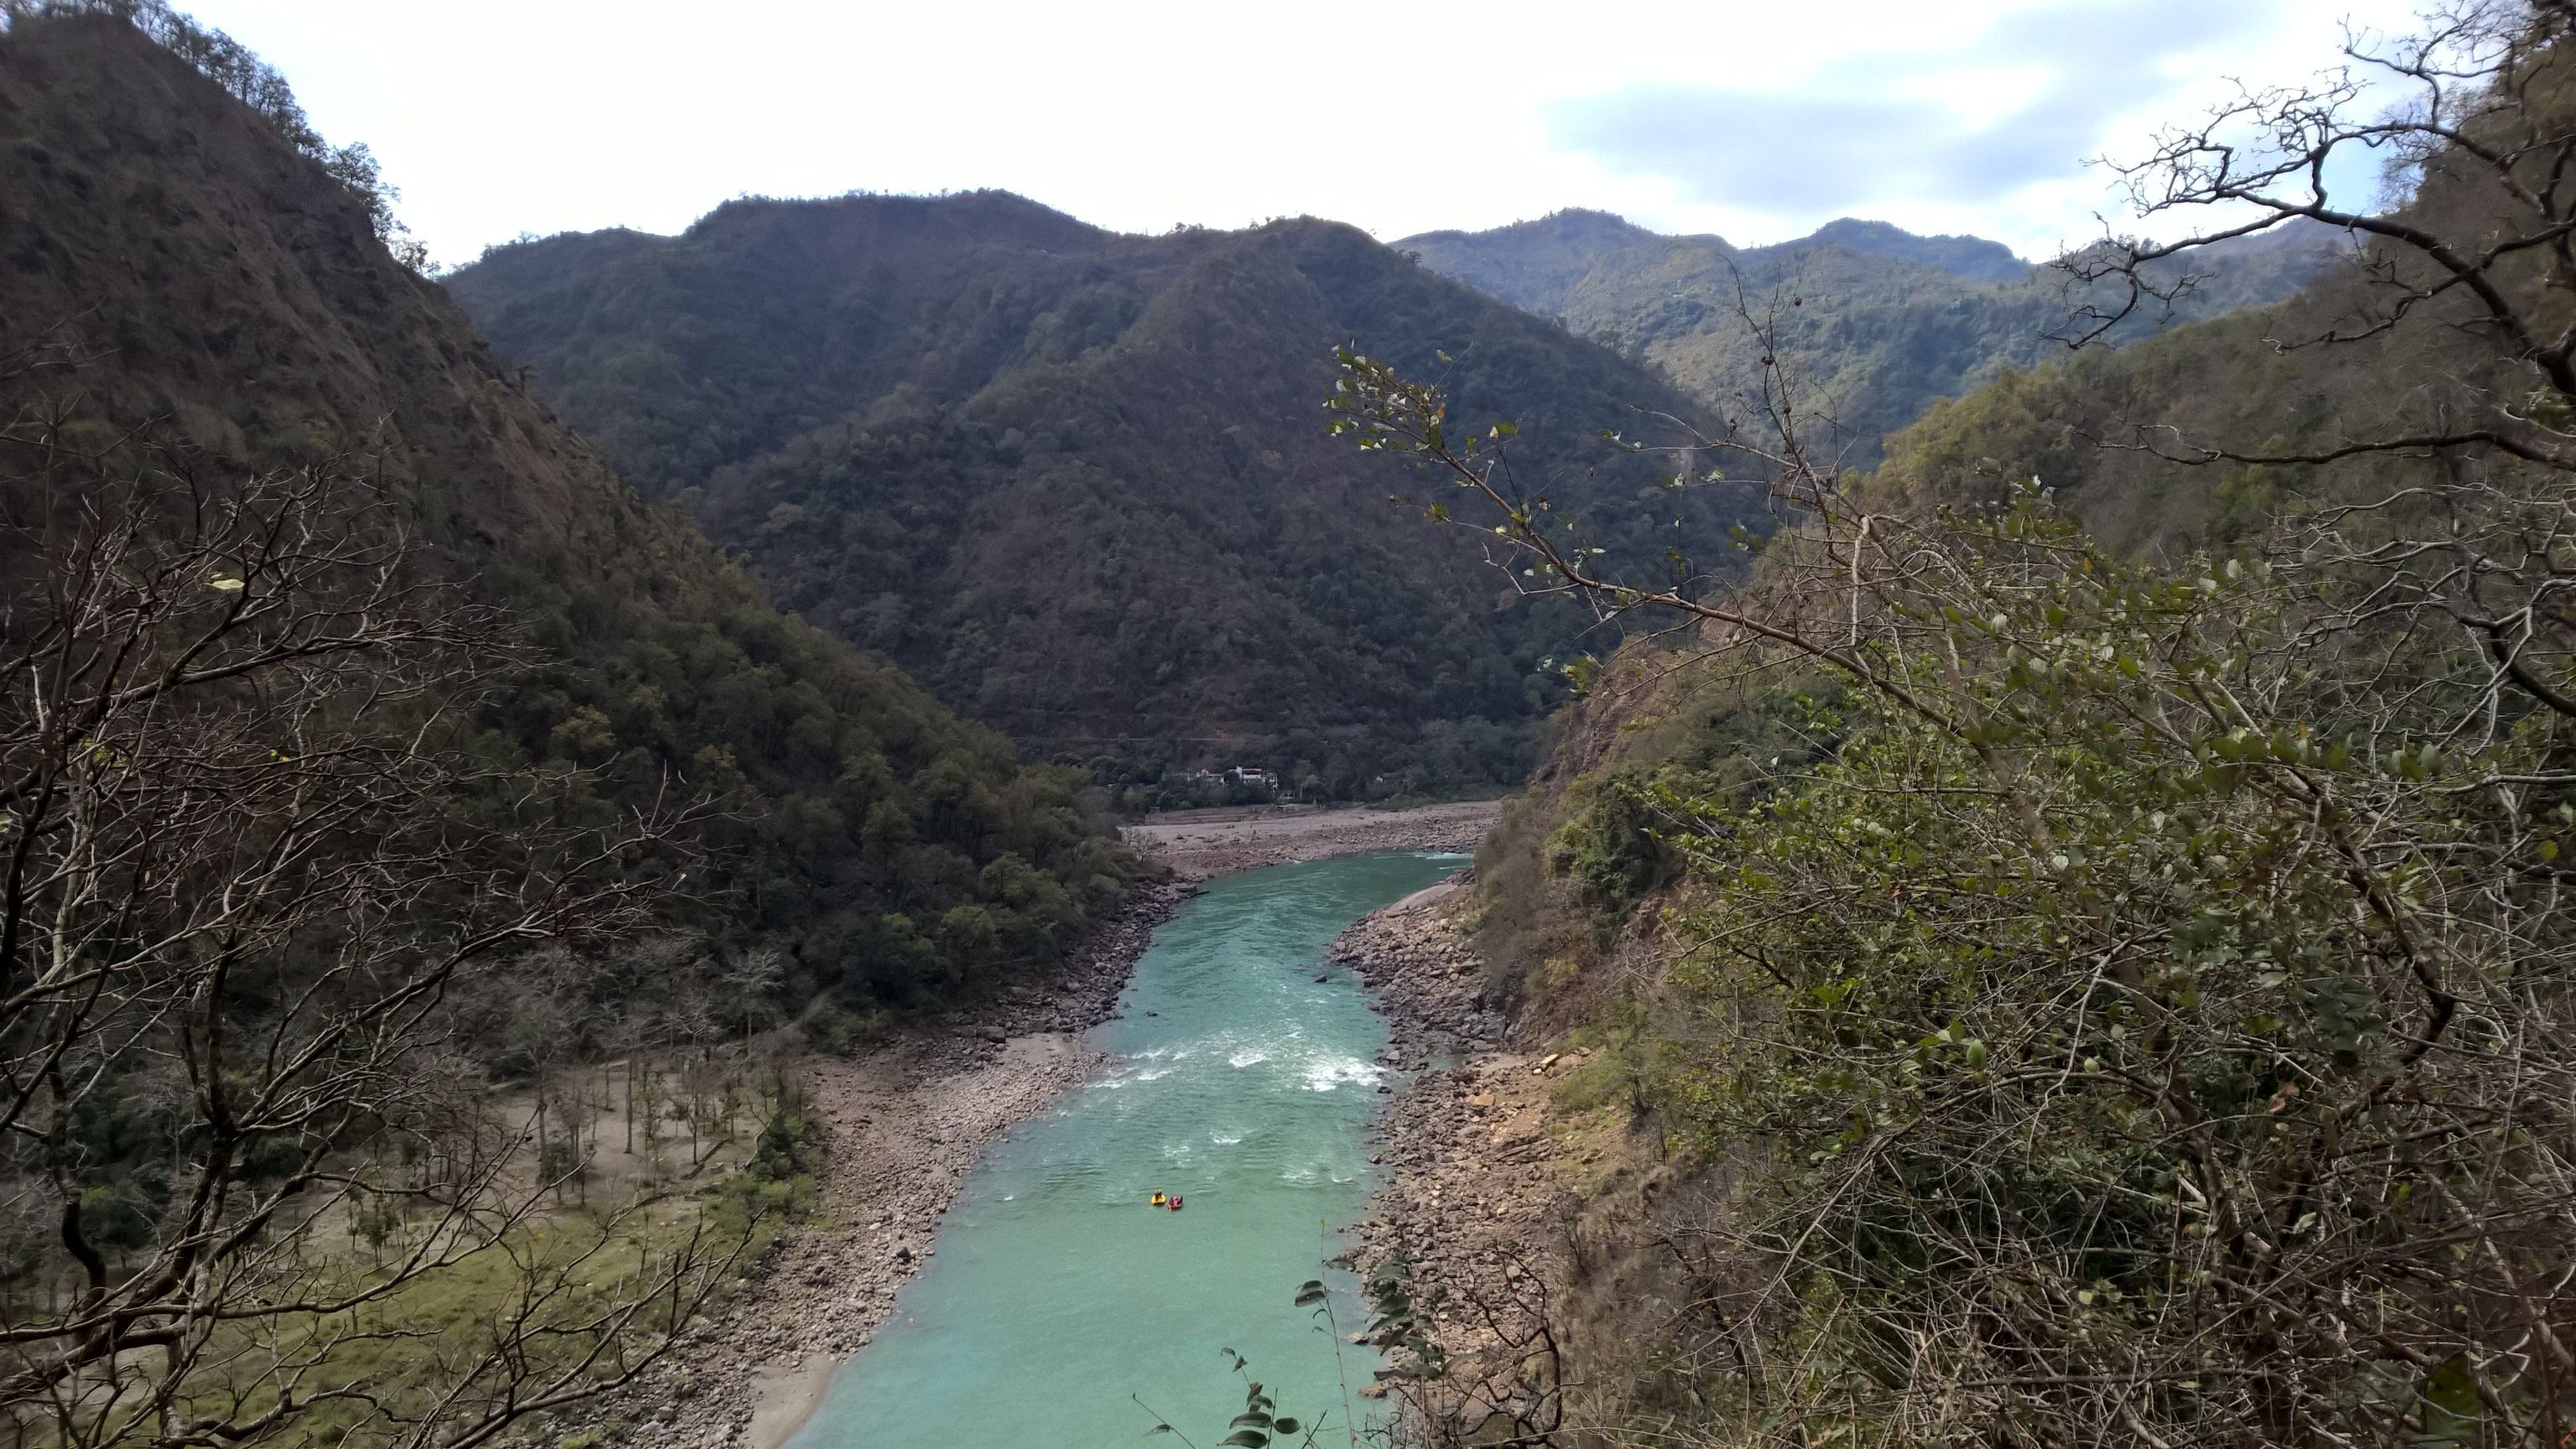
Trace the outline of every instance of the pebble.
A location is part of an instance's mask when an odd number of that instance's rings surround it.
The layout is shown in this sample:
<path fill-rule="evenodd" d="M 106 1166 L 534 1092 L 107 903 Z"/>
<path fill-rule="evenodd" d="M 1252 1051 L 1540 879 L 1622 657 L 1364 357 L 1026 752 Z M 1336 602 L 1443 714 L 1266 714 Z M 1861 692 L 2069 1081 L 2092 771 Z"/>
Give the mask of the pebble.
<path fill-rule="evenodd" d="M 1551 1146 L 1534 1113 L 1544 1110 L 1547 1087 L 1531 1078 L 1531 1062 L 1507 1054 L 1507 1025 L 1483 995 L 1484 968 L 1437 908 L 1380 912 L 1357 923 L 1329 948 L 1328 958 L 1358 975 L 1389 1022 L 1389 1045 L 1380 1063 L 1404 1075 L 1381 1121 L 1371 1162 L 1386 1169 L 1368 1218 L 1353 1228 L 1350 1260 L 1364 1275 L 1399 1253 L 1411 1266 L 1417 1303 L 1439 1288 L 1459 1302 L 1497 1281 L 1515 1259 L 1544 1257 L 1543 1214 L 1557 1198 L 1543 1170 Z M 1478 1331 L 1463 1322 L 1434 1324 L 1434 1334 L 1460 1360 L 1479 1351 Z M 1359 1390 L 1372 1399 L 1386 1393 L 1382 1382 Z"/>

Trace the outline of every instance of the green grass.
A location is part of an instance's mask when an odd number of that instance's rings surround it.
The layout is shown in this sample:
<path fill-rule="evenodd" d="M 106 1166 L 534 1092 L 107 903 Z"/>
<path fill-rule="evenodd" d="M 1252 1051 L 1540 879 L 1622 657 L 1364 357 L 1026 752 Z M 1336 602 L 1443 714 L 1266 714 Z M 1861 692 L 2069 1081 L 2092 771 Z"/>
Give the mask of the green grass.
<path fill-rule="evenodd" d="M 741 1267 L 757 1260 L 783 1225 L 786 1213 L 747 1214 L 732 1196 L 720 1193 L 618 1216 L 592 1209 L 567 1208 L 532 1221 L 515 1234 L 405 1283 L 386 1296 L 342 1313 L 302 1316 L 237 1331 L 206 1358 L 223 1367 L 203 1373 L 190 1398 L 201 1412 L 234 1418 L 275 1404 L 277 1388 L 268 1371 L 281 1362 L 302 1363 L 294 1391 L 299 1399 L 357 1388 L 369 1398 L 325 1401 L 303 1415 L 277 1443 L 291 1445 L 341 1444 L 418 1418 L 455 1379 L 460 1367 L 490 1354 L 525 1307 L 532 1284 L 545 1290 L 529 1321 L 541 1329 L 525 1361 L 528 1375 L 545 1382 L 579 1361 L 598 1339 L 584 1326 L 665 1273 L 701 1222 L 703 1268 L 690 1274 L 691 1286 L 714 1296 L 687 1304 L 677 1324 L 668 1320 L 669 1304 L 640 1315 L 625 1344 L 602 1357 L 600 1378 L 658 1346 L 663 1335 L 732 1290 Z M 354 1288 L 378 1271 L 367 1252 L 352 1245 L 323 1271 Z"/>

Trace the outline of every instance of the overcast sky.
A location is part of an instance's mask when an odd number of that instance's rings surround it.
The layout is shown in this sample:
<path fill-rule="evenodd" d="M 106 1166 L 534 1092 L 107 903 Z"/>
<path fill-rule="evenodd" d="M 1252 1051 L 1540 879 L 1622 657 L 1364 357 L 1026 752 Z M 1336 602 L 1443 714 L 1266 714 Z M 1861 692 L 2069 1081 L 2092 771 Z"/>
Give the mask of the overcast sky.
<path fill-rule="evenodd" d="M 1553 3 L 1078 3 L 576 0 L 178 0 L 279 66 L 327 137 L 369 143 L 404 196 L 399 210 L 440 261 L 454 263 L 520 233 L 619 226 L 674 232 L 728 196 L 1008 188 L 1109 228 L 1153 232 L 1184 222 L 1229 227 L 1300 213 L 1351 221 L 1388 240 L 1435 227 L 1487 227 L 1575 205 L 1607 209 L 1661 231 L 1711 231 L 1750 245 L 1788 239 L 1842 214 L 1884 219 L 1919 232 L 1976 232 L 2037 258 L 2096 235 L 2112 196 L 2089 156 L 2135 152 L 2160 122 L 2190 117 L 2236 80 L 2257 85 L 2297 80 L 2335 63 L 2343 25 L 2407 28 L 2408 0 L 1563 0 Z"/>

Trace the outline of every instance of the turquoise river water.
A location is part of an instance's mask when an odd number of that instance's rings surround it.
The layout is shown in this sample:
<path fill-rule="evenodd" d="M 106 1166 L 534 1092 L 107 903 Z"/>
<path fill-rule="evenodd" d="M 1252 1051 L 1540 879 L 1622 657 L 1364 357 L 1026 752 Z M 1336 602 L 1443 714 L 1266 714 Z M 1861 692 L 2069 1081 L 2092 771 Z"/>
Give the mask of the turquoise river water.
<path fill-rule="evenodd" d="M 1138 965 L 1120 1016 L 1088 1038 L 1112 1059 L 1048 1115 L 1019 1126 L 987 1153 L 962 1188 L 927 1269 L 903 1289 L 894 1318 L 840 1370 L 821 1408 L 789 1449 L 920 1449 L 1041 1444 L 1090 1449 L 1143 1444 L 1156 1421 L 1135 1395 L 1204 1447 L 1224 1437 L 1244 1393 L 1220 1347 L 1241 1351 L 1287 1415 L 1328 1418 L 1327 1439 L 1340 1443 L 1346 1418 L 1334 1341 L 1291 1297 L 1340 1248 L 1336 1231 L 1360 1215 L 1372 1184 L 1365 1143 L 1386 1032 L 1349 973 L 1320 966 L 1321 950 L 1354 919 L 1443 878 L 1464 862 L 1456 856 L 1391 853 L 1272 868 L 1219 880 L 1161 929 Z M 1370 1351 L 1342 1349 L 1353 1394 L 1378 1362 Z M 1156 1189 L 1185 1195 L 1177 1214 L 1146 1205 Z M 1352 1300 L 1336 1295 L 1344 1331 L 1355 1322 Z"/>

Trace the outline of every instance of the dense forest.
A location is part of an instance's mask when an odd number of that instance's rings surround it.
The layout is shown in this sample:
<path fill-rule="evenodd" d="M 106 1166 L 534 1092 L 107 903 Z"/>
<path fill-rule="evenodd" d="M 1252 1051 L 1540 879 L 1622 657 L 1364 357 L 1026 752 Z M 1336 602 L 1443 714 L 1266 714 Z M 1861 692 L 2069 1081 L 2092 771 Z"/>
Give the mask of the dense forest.
<path fill-rule="evenodd" d="M 2576 1249 L 2576 975 L 2566 846 L 2576 823 L 2576 626 L 2565 604 L 2571 565 L 2567 205 L 2576 20 L 2563 5 L 2461 6 L 2425 34 L 2356 45 L 2400 101 L 2291 87 L 2172 131 L 2138 167 L 2184 221 L 2215 202 L 2275 228 L 2349 227 L 2360 248 L 2286 302 L 1997 378 L 1896 434 L 1874 476 L 1784 449 L 1777 486 L 1804 506 L 1736 591 L 1691 602 L 1697 635 L 1623 653 L 1561 725 L 1556 751 L 1479 858 L 1485 986 L 1531 1040 L 1584 1044 L 1594 1055 L 1558 1095 L 1565 1114 L 1616 1103 L 1634 1158 L 1572 1215 L 1552 1289 L 1572 1423 L 1666 1444 L 2558 1445 L 2571 1414 L 2568 1263 Z M 1492 453 L 1424 430 L 1437 390 L 1357 364 L 1345 416 L 1359 434 L 1474 479 Z M 2393 211 L 2337 212 L 2307 186 L 2323 153 L 2368 142 L 2406 156 Z M 1503 519 L 1533 569 L 1587 590 L 1619 588 L 1546 525 Z M 2191 253 L 2138 243 L 2095 278 L 2152 289 Z M 2272 148 L 2208 165 L 2220 137 L 2254 133 Z"/>
<path fill-rule="evenodd" d="M 1009 734 L 1033 754 L 1087 767 L 1130 807 L 1189 802 L 1165 783 L 1203 765 L 1269 767 L 1296 794 L 1369 799 L 1518 781 L 1529 766 L 1536 722 L 1563 696 L 1553 667 L 1616 642 L 1579 611 L 1525 601 L 1471 537 L 1441 536 L 1387 498 L 1420 491 L 1420 474 L 1331 445 L 1319 406 L 1344 343 L 1450 379 L 1464 419 L 1520 423 L 1533 438 L 1527 481 L 1576 511 L 1660 487 L 1660 467 L 1593 436 L 1637 426 L 1636 408 L 1688 412 L 1682 396 L 1620 357 L 1416 267 L 1354 229 L 1312 220 L 1145 238 L 1112 235 L 1008 194 L 728 203 L 679 236 L 567 235 L 495 249 L 445 284 L 548 399 L 651 495 L 679 499 L 798 615 L 904 665 L 953 707 Z M 1651 519 L 1627 508 L 1603 543 L 1632 563 L 1662 559 L 1677 524 L 1698 538 L 1765 521 L 1754 491 L 1714 489 Z"/>
<path fill-rule="evenodd" d="M 1830 426 L 1810 436 L 1809 445 L 1855 467 L 1875 467 L 1886 435 L 1908 425 L 1936 400 L 1959 396 L 1998 375 L 2064 355 L 2072 342 L 2130 342 L 2170 325 L 2281 299 L 2352 246 L 2336 228 L 2312 222 L 2213 245 L 2150 269 L 2157 295 L 2136 299 L 2086 275 L 2087 267 L 2026 264 L 1998 243 L 1971 237 L 1919 237 L 1879 222 L 1841 219 L 1800 240 L 1741 249 L 1718 237 L 1658 235 L 1601 212 L 1571 210 L 1481 233 L 1429 232 L 1394 244 L 1436 270 L 1647 361 L 1709 406 L 1730 412 L 1759 411 L 1783 389 Z"/>
<path fill-rule="evenodd" d="M 1003 740 L 955 720 L 898 672 L 778 613 L 680 517 L 637 500 L 581 438 L 547 415 L 434 286 L 392 262 L 377 240 L 369 198 L 283 142 L 277 129 L 123 27 L 103 22 L 22 25 L 8 37 L 10 150 L 0 157 L 0 216 L 13 262 L 0 289 L 0 347 L 23 362 L 9 385 L 24 448 L 57 437 L 81 444 L 82 467 L 101 476 L 325 468 L 363 477 L 406 521 L 416 556 L 507 616 L 534 658 L 483 716 L 494 746 L 560 768 L 587 809 L 626 814 L 669 791 L 708 791 L 725 802 L 702 832 L 719 850 L 687 911 L 721 937 L 786 949 L 807 981 L 892 1000 L 953 987 L 988 964 L 1038 960 L 1116 894 L 1123 855 L 1089 824 L 1064 777 L 1019 768 Z M 1001 946 L 989 962 L 936 945 L 936 922 L 960 907 L 997 913 Z M 57 444 L 21 469 L 67 466 Z"/>

